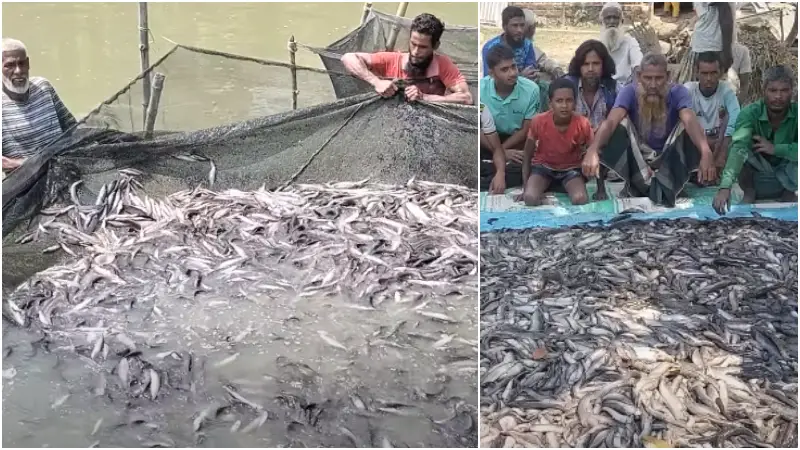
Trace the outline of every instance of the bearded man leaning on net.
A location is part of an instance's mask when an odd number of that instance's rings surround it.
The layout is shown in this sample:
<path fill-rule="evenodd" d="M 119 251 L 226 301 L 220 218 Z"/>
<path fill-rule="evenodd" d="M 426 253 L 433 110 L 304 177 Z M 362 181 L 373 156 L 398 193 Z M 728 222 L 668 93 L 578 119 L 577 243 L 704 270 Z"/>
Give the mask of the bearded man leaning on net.
<path fill-rule="evenodd" d="M 626 86 L 619 92 L 613 108 L 598 129 L 583 161 L 583 172 L 588 177 L 599 176 L 600 164 L 616 172 L 625 182 L 624 195 L 647 196 L 655 203 L 672 207 L 688 181 L 692 172 L 698 171 L 698 181 L 715 180 L 716 174 L 712 153 L 703 129 L 692 108 L 693 104 L 689 91 L 683 85 L 671 83 L 666 59 L 663 55 L 648 54 L 643 59 L 636 77 L 637 82 Z"/>
<path fill-rule="evenodd" d="M 349 73 L 372 85 L 377 93 L 386 98 L 394 96 L 400 88 L 399 80 L 403 80 L 405 98 L 411 102 L 421 100 L 432 102 L 458 103 L 472 106 L 473 102 L 466 79 L 450 58 L 437 52 L 445 26 L 440 20 L 431 14 L 423 13 L 413 19 L 411 29 L 408 52 L 345 53 L 342 57 L 341 61 Z"/>
<path fill-rule="evenodd" d="M 50 82 L 42 77 L 29 77 L 30 62 L 25 45 L 18 40 L 5 38 L 2 41 L 2 81 L 3 85 L 2 116 L 2 172 L 12 171 L 19 167 L 26 159 L 34 155 L 43 147 L 53 141 L 64 132 L 76 124 L 75 118 L 63 103 Z"/>

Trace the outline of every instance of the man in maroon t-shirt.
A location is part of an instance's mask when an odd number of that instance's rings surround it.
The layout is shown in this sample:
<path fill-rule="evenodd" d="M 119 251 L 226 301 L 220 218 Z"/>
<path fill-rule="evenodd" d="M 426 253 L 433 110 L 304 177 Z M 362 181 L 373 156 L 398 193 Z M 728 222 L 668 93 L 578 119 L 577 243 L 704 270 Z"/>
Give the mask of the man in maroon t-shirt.
<path fill-rule="evenodd" d="M 405 96 L 409 101 L 424 100 L 430 102 L 458 103 L 472 105 L 473 101 L 467 82 L 450 58 L 435 51 L 439 46 L 441 37 L 444 31 L 444 24 L 433 15 L 425 13 L 418 16 L 412 21 L 408 52 L 347 53 L 342 56 L 342 62 L 349 73 L 371 84 L 379 95 L 391 98 L 398 90 L 396 80 L 406 80 Z"/>

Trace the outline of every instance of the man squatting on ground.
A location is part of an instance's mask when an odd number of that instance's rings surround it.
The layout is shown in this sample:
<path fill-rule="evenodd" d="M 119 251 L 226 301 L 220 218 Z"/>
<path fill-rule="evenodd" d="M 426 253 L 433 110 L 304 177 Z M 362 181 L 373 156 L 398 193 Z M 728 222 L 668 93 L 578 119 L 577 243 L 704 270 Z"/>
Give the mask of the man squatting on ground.
<path fill-rule="evenodd" d="M 494 47 L 487 53 L 486 62 L 489 68 L 489 75 L 480 80 L 480 94 L 481 102 L 492 115 L 507 161 L 505 171 L 506 187 L 516 187 L 524 184 L 521 175 L 521 165 L 523 161 L 522 150 L 524 146 L 530 121 L 539 111 L 540 101 L 540 89 L 536 82 L 519 76 L 513 50 L 509 46 L 502 44 Z M 495 174 L 495 166 L 488 161 L 496 159 L 492 156 L 495 150 L 482 142 L 480 154 L 481 162 L 481 180 L 492 179 Z"/>
<path fill-rule="evenodd" d="M 458 103 L 472 106 L 473 100 L 466 80 L 452 60 L 445 55 L 437 53 L 445 26 L 439 19 L 430 14 L 423 13 L 412 20 L 408 52 L 345 53 L 342 57 L 342 62 L 348 72 L 373 86 L 378 94 L 387 98 L 393 96 L 398 90 L 397 80 L 406 80 L 404 95 L 408 101 L 424 100 L 430 102 Z"/>
<path fill-rule="evenodd" d="M 593 131 L 595 133 L 614 106 L 618 92 L 618 84 L 614 77 L 616 66 L 605 45 L 596 40 L 587 40 L 579 46 L 570 62 L 566 78 L 573 82 L 578 88 L 575 109 L 576 113 L 587 118 Z M 597 181 L 597 190 L 593 196 L 593 200 L 603 200 L 607 199 L 605 180 L 608 171 L 605 167 L 601 167 Z"/>
<path fill-rule="evenodd" d="M 531 122 L 524 149 L 522 176 L 525 183 L 522 198 L 527 206 L 537 206 L 542 204 L 545 193 L 553 182 L 559 183 L 567 193 L 573 205 L 587 204 L 588 198 L 585 181 L 581 172 L 581 168 L 584 150 L 594 137 L 590 122 L 586 117 L 575 113 L 576 86 L 569 79 L 559 78 L 549 85 L 550 110 L 535 116 Z"/>
<path fill-rule="evenodd" d="M 729 83 L 721 80 L 722 72 L 720 53 L 716 52 L 707 52 L 697 55 L 694 71 L 698 74 L 698 81 L 692 81 L 684 84 L 692 98 L 692 108 L 705 132 L 706 137 L 712 150 L 715 166 L 719 176 L 725 164 L 734 129 L 740 110 L 739 102 Z"/>
<path fill-rule="evenodd" d="M 742 203 L 751 203 L 757 200 L 775 199 L 785 202 L 797 202 L 798 176 L 798 126 L 797 103 L 792 101 L 796 75 L 786 66 L 778 66 L 768 69 L 764 75 L 762 99 L 743 108 L 738 117 L 732 139 L 731 148 L 721 178 L 719 190 L 713 202 L 714 209 L 720 214 L 725 214 L 729 205 L 732 185 L 737 178 L 744 193 Z"/>
<path fill-rule="evenodd" d="M 497 195 L 503 194 L 506 188 L 505 171 L 506 164 L 505 153 L 498 135 L 493 117 L 487 108 L 481 102 L 480 107 L 480 123 L 481 127 L 480 142 L 481 148 L 487 148 L 491 153 L 495 172 L 489 187 L 490 194 Z"/>
<path fill-rule="evenodd" d="M 616 71 L 614 78 L 621 86 L 631 82 L 637 68 L 641 63 L 643 55 L 638 42 L 634 37 L 622 31 L 619 26 L 623 23 L 623 13 L 621 5 L 616 2 L 610 2 L 603 5 L 600 15 L 602 29 L 599 40 L 605 45 L 615 63 Z"/>
<path fill-rule="evenodd" d="M 2 41 L 2 79 L 3 89 L 2 112 L 2 172 L 15 170 L 28 158 L 37 154 L 42 148 L 56 139 L 64 132 L 76 124 L 76 120 L 64 104 L 49 81 L 41 77 L 29 78 L 30 62 L 25 45 L 18 40 L 5 38 Z"/>
<path fill-rule="evenodd" d="M 649 194 L 650 199 L 656 203 L 674 207 L 676 196 L 682 191 L 692 172 L 699 169 L 698 182 L 716 179 L 712 152 L 705 137 L 705 133 L 692 108 L 692 99 L 684 85 L 670 83 L 666 58 L 662 55 L 648 54 L 643 58 L 637 77 L 637 83 L 625 86 L 618 94 L 615 105 L 597 131 L 584 159 L 583 170 L 586 177 L 598 177 L 601 163 L 617 172 L 625 182 L 625 192 L 636 196 Z"/>

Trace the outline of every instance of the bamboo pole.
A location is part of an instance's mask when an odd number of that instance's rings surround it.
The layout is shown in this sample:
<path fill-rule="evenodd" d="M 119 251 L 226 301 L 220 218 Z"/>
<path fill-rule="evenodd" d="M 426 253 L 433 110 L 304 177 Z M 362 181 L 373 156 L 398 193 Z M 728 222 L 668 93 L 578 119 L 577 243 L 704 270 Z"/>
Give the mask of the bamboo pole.
<path fill-rule="evenodd" d="M 298 92 L 297 74 L 296 57 L 297 47 L 294 35 L 292 35 L 289 40 L 288 46 L 290 59 L 290 66 L 292 86 L 292 109 L 295 110 L 297 109 L 297 103 L 299 91 Z"/>
<path fill-rule="evenodd" d="M 141 72 L 145 72 L 149 67 L 149 49 L 148 36 L 149 32 L 148 23 L 148 9 L 147 2 L 139 2 L 139 12 L 138 16 L 139 22 L 139 43 Z M 143 123 L 146 123 L 147 112 L 148 108 L 151 83 L 149 73 L 143 79 Z"/>
<path fill-rule="evenodd" d="M 400 28 L 400 24 L 396 23 L 391 31 L 389 38 L 387 42 L 387 51 L 393 51 L 399 34 Z M 400 17 L 404 17 L 407 11 L 408 5 L 409 2 L 401 2 L 397 10 L 396 16 Z"/>
<path fill-rule="evenodd" d="M 787 46 L 792 46 L 795 39 L 796 39 L 798 31 L 798 6 L 794 4 L 794 22 L 792 27 L 785 41 Z"/>
<path fill-rule="evenodd" d="M 153 77 L 148 107 L 146 113 L 145 138 L 151 138 L 154 130 L 156 118 L 158 113 L 159 104 L 165 78 L 165 75 L 160 73 L 155 73 Z"/>
<path fill-rule="evenodd" d="M 365 2 L 360 22 L 360 25 L 363 25 L 365 23 L 368 16 L 372 8 L 372 2 Z"/>

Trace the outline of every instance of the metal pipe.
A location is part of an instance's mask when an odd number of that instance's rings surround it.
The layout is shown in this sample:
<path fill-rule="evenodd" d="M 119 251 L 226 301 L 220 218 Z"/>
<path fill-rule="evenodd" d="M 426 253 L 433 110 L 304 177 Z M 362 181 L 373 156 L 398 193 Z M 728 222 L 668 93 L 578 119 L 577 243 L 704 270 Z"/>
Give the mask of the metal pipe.
<path fill-rule="evenodd" d="M 372 8 L 372 2 L 365 2 L 360 23 L 360 25 L 363 25 L 366 21 Z"/>
<path fill-rule="evenodd" d="M 138 21 L 139 19 L 139 39 L 140 61 L 141 72 L 145 72 L 149 67 L 149 48 L 148 7 L 147 2 L 139 2 Z M 146 124 L 147 113 L 149 101 L 151 82 L 149 74 L 146 74 L 143 80 L 143 125 Z"/>
<path fill-rule="evenodd" d="M 165 78 L 165 75 L 160 73 L 154 73 L 150 96 L 150 101 L 147 108 L 145 122 L 145 137 L 148 138 L 152 137 L 158 112 L 159 104 Z"/>
<path fill-rule="evenodd" d="M 296 57 L 297 47 L 294 35 L 292 35 L 289 40 L 288 45 L 290 60 L 290 66 L 292 86 L 292 109 L 295 110 L 297 109 L 297 103 L 299 91 L 298 92 L 297 74 Z"/>
<path fill-rule="evenodd" d="M 396 23 L 392 29 L 389 38 L 387 42 L 387 46 L 386 51 L 392 51 L 394 50 L 399 33 L 400 29 L 400 24 Z M 400 17 L 404 17 L 407 11 L 408 5 L 409 2 L 401 2 L 397 10 L 396 16 Z"/>

